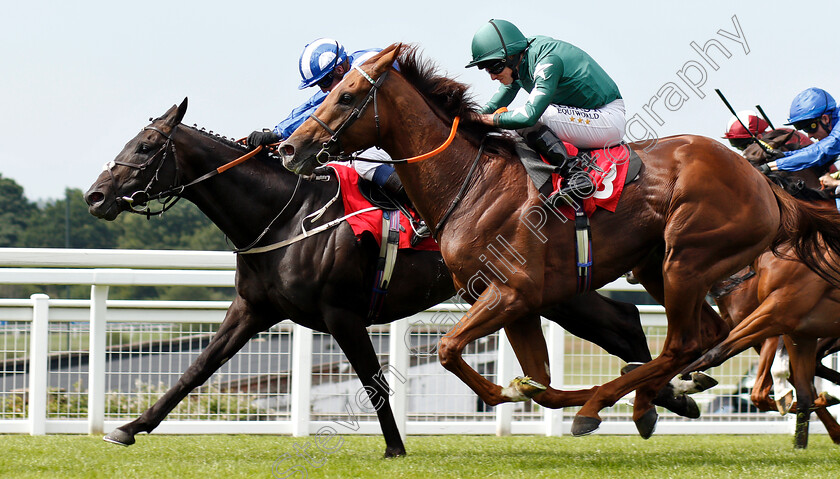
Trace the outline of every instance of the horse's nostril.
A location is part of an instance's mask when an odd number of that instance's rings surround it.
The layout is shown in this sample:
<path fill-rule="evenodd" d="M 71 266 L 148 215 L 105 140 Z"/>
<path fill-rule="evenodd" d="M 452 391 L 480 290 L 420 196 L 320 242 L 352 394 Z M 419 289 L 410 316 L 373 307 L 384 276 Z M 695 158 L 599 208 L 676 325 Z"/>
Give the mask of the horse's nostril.
<path fill-rule="evenodd" d="M 283 156 L 293 156 L 295 152 L 295 150 L 293 146 L 289 144 L 284 144 L 283 146 L 282 144 L 280 151 Z"/>
<path fill-rule="evenodd" d="M 105 197 L 103 193 L 96 191 L 88 194 L 85 199 L 88 205 L 91 205 L 99 203 L 104 200 Z"/>

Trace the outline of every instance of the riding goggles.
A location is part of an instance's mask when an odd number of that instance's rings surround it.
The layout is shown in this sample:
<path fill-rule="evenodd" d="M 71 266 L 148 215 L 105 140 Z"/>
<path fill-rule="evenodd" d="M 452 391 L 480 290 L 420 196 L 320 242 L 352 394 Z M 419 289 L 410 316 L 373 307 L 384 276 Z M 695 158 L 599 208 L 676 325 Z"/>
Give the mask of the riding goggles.
<path fill-rule="evenodd" d="M 490 74 L 497 75 L 501 73 L 507 66 L 507 62 L 503 58 L 498 60 L 492 60 L 479 64 L 478 67 L 485 70 Z"/>
<path fill-rule="evenodd" d="M 819 119 L 812 119 L 810 120 L 804 120 L 793 124 L 794 128 L 795 128 L 804 132 L 807 134 L 810 134 L 816 132 L 820 125 Z"/>
<path fill-rule="evenodd" d="M 333 70 L 315 84 L 322 89 L 328 89 L 332 86 L 333 80 L 335 76 L 334 72 Z"/>

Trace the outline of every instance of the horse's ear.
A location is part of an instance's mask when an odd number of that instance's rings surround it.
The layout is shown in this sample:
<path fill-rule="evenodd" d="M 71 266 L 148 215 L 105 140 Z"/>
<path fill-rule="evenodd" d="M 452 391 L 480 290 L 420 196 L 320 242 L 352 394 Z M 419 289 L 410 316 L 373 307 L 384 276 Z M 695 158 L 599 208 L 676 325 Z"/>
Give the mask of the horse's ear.
<path fill-rule="evenodd" d="M 774 148 L 778 148 L 782 145 L 786 144 L 791 138 L 795 133 L 796 131 L 791 129 L 784 134 L 777 137 L 772 140 L 771 144 Z"/>
<path fill-rule="evenodd" d="M 392 65 L 399 54 L 403 46 L 403 43 L 395 43 L 386 48 L 379 53 L 374 69 L 377 74 L 385 71 Z"/>
<path fill-rule="evenodd" d="M 174 124 L 178 124 L 182 121 L 187 109 L 188 103 L 188 99 L 189 98 L 185 97 L 181 104 L 178 106 L 176 114 L 174 120 Z"/>

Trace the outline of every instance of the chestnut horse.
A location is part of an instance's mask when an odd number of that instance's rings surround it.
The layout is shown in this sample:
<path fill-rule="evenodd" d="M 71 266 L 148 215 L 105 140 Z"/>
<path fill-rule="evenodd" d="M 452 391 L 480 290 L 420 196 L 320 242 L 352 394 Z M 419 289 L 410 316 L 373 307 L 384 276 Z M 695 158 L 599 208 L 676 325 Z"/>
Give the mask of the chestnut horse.
<path fill-rule="evenodd" d="M 258 254 L 237 255 L 235 299 L 210 343 L 174 386 L 138 418 L 105 436 L 108 441 L 124 445 L 134 444 L 137 432 L 151 432 L 183 398 L 200 385 L 258 333 L 285 319 L 334 336 L 377 408 L 377 413 L 386 444 L 386 457 L 406 453 L 388 401 L 387 384 L 366 329 L 379 248 L 368 234 L 358 240 L 346 222 L 336 222 L 337 226 L 280 249 Z M 250 244 L 270 225 L 261 245 L 298 236 L 302 224 L 311 230 L 320 225 L 304 222 L 305 217 L 330 202 L 337 190 L 337 180 L 305 182 L 281 167 L 278 158 L 262 154 L 227 170 L 248 151 L 241 145 L 181 124 L 188 105 L 186 100 L 140 131 L 106 168 L 85 195 L 91 215 L 113 221 L 122 211 L 136 209 L 156 196 L 175 201 L 180 195 L 196 204 L 240 249 Z M 628 362 L 649 361 L 651 357 L 636 306 L 591 293 L 545 309 L 542 315 Z M 386 323 L 417 313 L 453 296 L 455 289 L 439 252 L 401 249 L 397 257 L 390 286 L 376 323 Z M 656 403 L 688 417 L 699 417 L 699 409 L 689 396 L 675 398 L 666 387 Z M 319 223 L 331 223 L 345 214 L 340 197 L 324 212 Z M 222 169 L 224 174 L 206 175 Z"/>
<path fill-rule="evenodd" d="M 477 110 L 464 85 L 435 73 L 432 64 L 420 60 L 415 48 L 392 45 L 346 76 L 311 117 L 279 147 L 287 169 L 308 175 L 320 160 L 377 145 L 399 160 L 395 166 L 409 196 L 432 229 L 457 288 L 463 288 L 472 305 L 466 316 L 439 343 L 440 363 L 471 387 L 483 401 L 492 405 L 511 400 L 511 392 L 485 379 L 466 363 L 460 355 L 468 343 L 504 327 L 526 374 L 548 385 L 546 344 L 539 328 L 538 311 L 576 295 L 577 283 L 574 226 L 548 208 L 515 154 L 509 140 L 486 135 L 494 129 L 469 121 Z M 730 329 L 704 299 L 712 285 L 744 267 L 770 246 L 792 240 L 796 256 L 827 278 L 835 280 L 839 271 L 821 255 L 826 248 L 840 253 L 840 220 L 832 210 L 798 202 L 771 183 L 735 153 L 712 139 L 687 135 L 662 139 L 652 144 L 633 144 L 645 164 L 638 180 L 625 187 L 615 213 L 596 211 L 591 218 L 594 265 L 591 286 L 596 289 L 632 269 L 651 295 L 665 306 L 669 328 L 662 353 L 655 359 L 602 386 L 580 391 L 558 391 L 550 387 L 533 397 L 536 402 L 552 408 L 583 404 L 572 424 L 573 435 L 589 434 L 600 425 L 599 411 L 636 389 L 633 418 L 642 437 L 651 436 L 658 416 L 650 402 L 658 390 L 700 354 L 724 338 Z M 456 133 L 457 118 L 466 120 Z"/>
<path fill-rule="evenodd" d="M 703 370 L 718 365 L 748 348 L 761 346 L 760 367 L 751 398 L 761 409 L 770 407 L 768 377 L 779 335 L 784 335 L 784 341 L 791 360 L 791 378 L 797 393 L 795 447 L 806 448 L 808 439 L 808 422 L 812 405 L 833 441 L 840 445 L 840 426 L 826 409 L 834 400 L 824 394 L 817 396 L 813 381 L 816 374 L 833 381 L 840 380 L 840 374 L 818 363 L 824 356 L 835 351 L 840 330 L 837 318 L 840 313 L 840 290 L 817 275 L 800 262 L 783 253 L 780 258 L 768 251 L 758 257 L 752 266 L 756 274 L 720 300 L 721 311 L 730 317 L 735 326 L 726 339 L 686 368 L 684 372 Z M 831 207 L 834 203 L 820 191 L 811 190 L 800 185 L 792 189 L 802 198 L 812 201 L 826 200 Z M 744 155 L 757 165 L 766 162 L 764 151 L 757 145 L 750 145 Z M 768 135 L 767 141 L 773 148 L 782 148 L 790 133 L 779 135 Z M 799 172 L 778 176 L 774 180 L 786 186 Z M 778 406 L 783 412 L 790 404 Z"/>

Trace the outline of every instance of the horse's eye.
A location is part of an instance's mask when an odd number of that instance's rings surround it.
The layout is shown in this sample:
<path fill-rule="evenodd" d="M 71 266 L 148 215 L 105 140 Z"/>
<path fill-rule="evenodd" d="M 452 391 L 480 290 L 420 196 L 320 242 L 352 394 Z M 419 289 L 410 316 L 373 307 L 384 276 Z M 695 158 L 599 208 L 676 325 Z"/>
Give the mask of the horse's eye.
<path fill-rule="evenodd" d="M 141 143 L 138 147 L 137 151 L 139 152 L 137 153 L 146 153 L 150 151 L 150 147 L 149 145 L 145 143 Z"/>
<path fill-rule="evenodd" d="M 352 101 L 353 97 L 350 93 L 345 93 L 341 95 L 339 99 L 339 103 L 346 105 L 349 105 Z"/>

